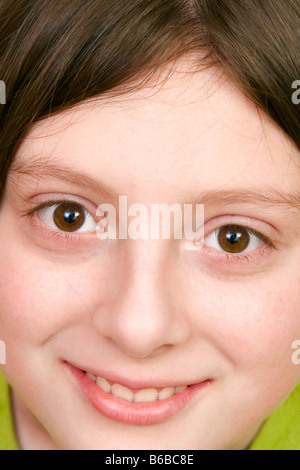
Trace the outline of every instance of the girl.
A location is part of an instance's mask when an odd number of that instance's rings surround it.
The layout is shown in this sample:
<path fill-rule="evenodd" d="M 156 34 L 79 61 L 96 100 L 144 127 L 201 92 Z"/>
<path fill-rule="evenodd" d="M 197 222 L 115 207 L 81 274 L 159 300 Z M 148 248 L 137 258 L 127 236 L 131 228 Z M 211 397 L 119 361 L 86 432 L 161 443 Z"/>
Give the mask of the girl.
<path fill-rule="evenodd" d="M 300 6 L 298 0 L 17 0 L 0 0 L 0 78 L 7 92 L 0 116 L 0 166 L 1 196 L 0 219 L 0 339 L 5 348 L 1 368 L 0 446 L 4 449 L 300 449 L 300 368 L 293 348 L 300 341 L 300 227 L 299 111 L 294 86 L 300 78 Z M 190 240 L 176 239 L 107 238 L 97 236 L 101 215 L 97 209 L 102 203 L 118 208 L 121 196 L 126 196 L 131 209 L 137 202 L 147 209 L 153 204 L 197 204 L 204 205 L 203 236 Z M 116 221 L 125 234 L 124 214 Z"/>

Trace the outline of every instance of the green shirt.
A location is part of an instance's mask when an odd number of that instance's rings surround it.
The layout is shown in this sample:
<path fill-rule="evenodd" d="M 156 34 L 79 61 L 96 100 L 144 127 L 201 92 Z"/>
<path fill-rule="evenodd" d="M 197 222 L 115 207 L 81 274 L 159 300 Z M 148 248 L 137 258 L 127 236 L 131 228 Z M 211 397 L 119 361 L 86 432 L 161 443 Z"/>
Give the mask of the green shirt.
<path fill-rule="evenodd" d="M 0 450 L 19 450 L 17 442 L 15 436 L 12 416 L 10 402 L 10 391 L 9 386 L 4 377 L 0 371 Z"/>
<path fill-rule="evenodd" d="M 280 405 L 266 421 L 258 435 L 248 450 L 300 450 L 300 382 L 298 385 L 285 401 Z M 10 395 L 9 386 L 4 377 L 0 371 L 0 450 L 18 450 L 18 446 L 14 432 L 12 415 L 10 404 Z"/>

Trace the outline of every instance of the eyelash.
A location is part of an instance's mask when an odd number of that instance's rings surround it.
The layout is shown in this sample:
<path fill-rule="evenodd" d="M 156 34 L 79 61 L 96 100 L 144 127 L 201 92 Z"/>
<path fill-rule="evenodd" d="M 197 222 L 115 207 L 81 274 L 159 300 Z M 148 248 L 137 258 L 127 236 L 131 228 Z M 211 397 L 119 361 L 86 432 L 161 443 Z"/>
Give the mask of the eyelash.
<path fill-rule="evenodd" d="M 48 237 L 59 241 L 60 242 L 64 241 L 67 243 L 78 243 L 86 241 L 87 235 L 88 232 L 76 232 L 70 233 L 58 230 L 54 230 L 50 227 L 47 226 Z M 71 199 L 58 199 L 56 200 L 52 200 L 42 203 L 23 214 L 23 217 L 28 217 L 33 219 L 36 214 L 43 209 L 52 207 L 60 204 L 65 203 L 75 204 L 81 207 L 87 214 L 92 212 L 83 205 L 83 204 Z M 43 223 L 40 219 L 39 222 L 35 221 L 38 226 Z"/>
<path fill-rule="evenodd" d="M 259 258 L 263 257 L 270 251 L 278 251 L 278 249 L 271 240 L 270 238 L 258 231 L 252 228 L 242 224 L 237 224 L 233 224 L 248 231 L 248 233 L 253 235 L 257 237 L 260 241 L 264 243 L 264 246 L 260 248 L 243 254 L 243 251 L 239 254 L 231 254 L 221 250 L 213 250 L 217 252 L 213 255 L 215 259 L 220 259 L 227 264 L 228 263 L 249 263 L 254 261 Z M 214 230 L 215 231 L 221 228 L 232 224 L 223 224 L 223 225 Z"/>
<path fill-rule="evenodd" d="M 256 236 L 265 246 L 259 249 L 245 253 L 235 254 L 226 253 L 225 251 L 213 249 L 216 253 L 212 256 L 219 259 L 222 258 L 222 261 L 228 263 L 248 263 L 259 257 L 265 256 L 270 250 L 274 251 L 278 251 L 277 247 L 274 244 L 267 236 L 251 227 L 241 224 L 233 224 L 247 230 L 249 234 Z M 65 241 L 69 243 L 75 242 L 79 243 L 86 240 L 87 232 L 76 232 L 70 233 L 52 229 L 48 227 L 48 235 L 49 237 L 59 241 Z M 57 200 L 51 200 L 40 204 L 24 214 L 22 216 L 33 218 L 37 212 L 43 209 L 48 208 L 67 202 L 76 204 L 82 207 L 87 213 L 92 213 L 85 206 L 77 201 L 65 199 L 59 199 Z M 229 224 L 224 224 L 213 231 L 216 231 Z M 211 252 L 212 249 L 206 248 Z"/>

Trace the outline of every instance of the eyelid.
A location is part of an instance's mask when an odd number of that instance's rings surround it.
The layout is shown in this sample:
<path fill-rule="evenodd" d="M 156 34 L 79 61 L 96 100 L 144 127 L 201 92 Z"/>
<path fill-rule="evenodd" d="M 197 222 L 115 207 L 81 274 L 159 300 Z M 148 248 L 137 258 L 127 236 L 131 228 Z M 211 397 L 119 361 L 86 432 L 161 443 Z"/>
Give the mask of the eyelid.
<path fill-rule="evenodd" d="M 239 225 L 225 225 L 215 230 L 214 230 L 204 237 L 204 243 L 203 243 L 206 248 L 214 250 L 223 254 L 236 256 L 240 255 L 244 255 L 255 252 L 262 249 L 262 246 L 256 247 L 252 247 L 252 250 L 250 245 L 256 244 L 254 240 L 250 238 L 248 246 L 243 250 L 239 252 L 233 253 L 227 251 L 220 246 L 219 239 L 219 233 L 222 228 L 228 228 L 228 232 L 232 226 L 233 227 L 232 232 L 237 232 L 239 228 L 247 231 L 250 237 L 252 236 L 256 237 L 256 240 L 261 243 L 270 248 L 275 248 L 275 245 L 264 235 L 247 227 Z M 212 246 L 215 244 L 216 246 Z"/>
<path fill-rule="evenodd" d="M 268 223 L 260 221 L 258 219 L 250 217 L 235 215 L 223 215 L 207 221 L 204 226 L 204 238 L 210 234 L 215 231 L 224 227 L 233 225 L 241 227 L 246 229 L 252 234 L 256 236 L 267 245 L 273 248 L 276 248 L 272 240 L 277 240 L 278 236 L 278 231 Z"/>
<path fill-rule="evenodd" d="M 87 212 L 91 214 L 96 219 L 96 205 L 93 204 L 76 196 L 70 195 L 62 195 L 58 197 L 57 194 L 52 198 L 50 194 L 48 195 L 42 195 L 43 197 L 48 198 L 44 201 L 39 202 L 35 199 L 40 199 L 41 196 L 38 196 L 34 199 L 37 201 L 30 201 L 30 203 L 33 207 L 28 211 L 24 212 L 24 216 L 33 216 L 37 212 L 45 208 L 52 207 L 64 203 L 64 202 L 76 204 L 80 206 Z"/>
<path fill-rule="evenodd" d="M 277 249 L 276 248 L 272 241 L 264 234 L 250 227 L 243 225 L 239 224 L 235 224 L 233 225 L 235 225 L 241 228 L 245 229 L 251 234 L 255 236 L 261 241 L 271 248 Z M 225 227 L 228 225 L 230 228 L 230 226 L 234 224 L 230 224 L 227 224 L 216 230 L 221 230 L 219 229 Z"/>
<path fill-rule="evenodd" d="M 253 266 L 262 260 L 262 256 L 266 256 L 268 253 L 281 251 L 277 246 L 278 240 L 278 235 L 276 238 L 276 229 L 268 224 L 262 222 L 252 218 L 243 216 L 235 215 L 228 216 L 224 215 L 213 219 L 204 226 L 204 239 L 199 243 L 208 257 L 208 261 L 215 263 L 220 263 L 220 269 L 223 262 L 228 268 L 230 264 L 233 266 L 237 264 L 241 266 L 249 263 Z M 265 244 L 253 250 L 246 251 L 242 251 L 238 253 L 231 253 L 224 250 L 208 246 L 204 243 L 207 236 L 226 226 L 232 226 L 237 226 L 245 229 L 255 236 Z M 261 225 L 267 225 L 266 230 L 261 230 Z M 196 245 L 198 244 L 196 240 Z"/>
<path fill-rule="evenodd" d="M 272 262 L 272 253 L 280 252 L 282 248 L 276 246 L 278 243 L 278 238 L 269 235 L 267 230 L 260 230 L 261 223 L 255 220 L 253 224 L 249 223 L 250 218 L 235 216 L 231 217 L 223 216 L 217 219 L 213 219 L 208 225 L 209 229 L 205 225 L 203 237 L 194 243 L 199 248 L 192 252 L 195 253 L 195 261 L 204 265 L 213 276 L 219 275 L 223 275 L 227 277 L 233 275 L 248 275 L 259 272 L 266 267 L 266 263 Z M 231 225 L 242 227 L 249 231 L 262 240 L 263 244 L 248 251 L 245 250 L 240 252 L 232 253 L 222 249 L 222 247 L 218 248 L 206 245 L 205 240 L 208 235 L 222 228 Z M 274 233 L 275 229 L 271 228 L 270 232 Z M 259 226 L 259 229 L 255 228 Z"/>
<path fill-rule="evenodd" d="M 95 236 L 95 230 L 91 231 L 79 230 L 72 232 L 63 231 L 58 228 L 54 229 L 43 221 L 39 216 L 38 212 L 51 207 L 65 203 L 76 204 L 79 206 L 94 219 L 97 226 L 97 219 L 95 205 L 89 201 L 85 202 L 77 196 L 62 194 L 61 196 L 56 194 L 52 197 L 48 194 L 43 194 L 42 197 L 38 196 L 28 202 L 32 207 L 26 210 L 22 210 L 20 217 L 28 218 L 31 223 L 25 225 L 29 231 L 29 235 L 34 237 L 36 243 L 48 250 L 50 248 L 58 252 L 67 253 L 70 248 L 72 254 L 74 249 L 85 247 L 88 250 L 99 250 L 99 238 Z"/>
<path fill-rule="evenodd" d="M 61 205 L 64 203 L 78 205 L 86 214 L 86 216 L 92 217 L 97 227 L 97 218 L 95 206 L 87 201 L 83 203 L 79 197 L 70 195 L 62 195 L 58 197 L 56 193 L 53 200 L 49 194 L 48 197 L 45 201 L 40 202 L 36 201 L 35 205 L 30 210 L 26 210 L 20 217 L 28 217 L 34 221 L 37 229 L 44 226 L 49 237 L 55 239 L 55 238 L 60 240 L 60 242 L 67 241 L 75 243 L 84 242 L 89 240 L 90 236 L 94 236 L 95 230 L 77 230 L 73 232 L 67 232 L 58 228 L 56 229 L 44 222 L 38 214 L 41 210 Z M 29 202 L 33 204 L 34 200 Z M 40 199 L 40 195 L 36 198 Z"/>

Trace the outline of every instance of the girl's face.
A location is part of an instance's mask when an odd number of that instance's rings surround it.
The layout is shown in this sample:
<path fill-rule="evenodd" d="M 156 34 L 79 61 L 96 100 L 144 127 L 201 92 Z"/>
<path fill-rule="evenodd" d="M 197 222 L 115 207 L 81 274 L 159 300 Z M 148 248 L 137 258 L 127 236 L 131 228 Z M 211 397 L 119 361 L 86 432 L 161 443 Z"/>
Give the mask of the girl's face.
<path fill-rule="evenodd" d="M 22 145 L 10 173 L 0 214 L 1 300 L 1 323 L 0 338 L 6 344 L 6 365 L 1 366 L 15 392 L 16 413 L 24 430 L 34 423 L 38 438 L 43 428 L 60 449 L 207 449 L 244 448 L 249 444 L 264 420 L 295 386 L 300 377 L 300 368 L 292 362 L 293 341 L 300 339 L 300 180 L 299 155 L 278 127 L 235 88 L 213 70 L 187 75 L 178 70 L 161 86 L 113 99 L 98 99 L 36 124 Z M 119 196 L 127 196 L 128 225 L 142 221 L 132 205 L 137 203 L 150 210 L 151 204 L 204 204 L 204 244 L 171 237 L 164 239 L 100 238 L 95 229 L 100 219 L 98 206 L 104 203 L 113 205 L 119 215 Z M 124 229 L 124 213 L 116 221 Z"/>

